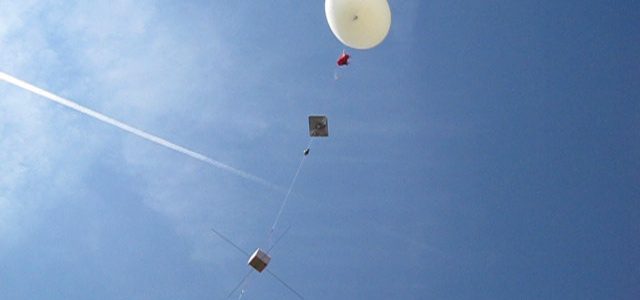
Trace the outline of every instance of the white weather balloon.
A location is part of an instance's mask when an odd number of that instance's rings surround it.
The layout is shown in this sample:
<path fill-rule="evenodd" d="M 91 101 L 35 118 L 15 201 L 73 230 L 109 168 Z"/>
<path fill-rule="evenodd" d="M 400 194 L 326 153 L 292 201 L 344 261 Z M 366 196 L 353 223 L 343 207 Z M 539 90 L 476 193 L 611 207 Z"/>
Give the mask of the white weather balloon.
<path fill-rule="evenodd" d="M 333 33 L 342 43 L 352 48 L 359 49 L 368 49 L 376 46 L 384 40 L 388 33 L 391 23 L 391 13 L 387 0 L 325 0 L 325 7 L 326 18 Z"/>

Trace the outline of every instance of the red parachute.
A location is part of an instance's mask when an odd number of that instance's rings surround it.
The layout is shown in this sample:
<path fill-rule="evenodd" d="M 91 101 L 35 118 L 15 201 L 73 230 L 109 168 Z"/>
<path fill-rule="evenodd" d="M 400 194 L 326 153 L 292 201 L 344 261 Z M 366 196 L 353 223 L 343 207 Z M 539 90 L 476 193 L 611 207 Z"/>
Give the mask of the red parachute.
<path fill-rule="evenodd" d="M 338 57 L 337 64 L 339 66 L 344 66 L 349 64 L 348 60 L 349 60 L 350 57 L 351 56 L 344 51 L 343 52 L 339 58 Z"/>

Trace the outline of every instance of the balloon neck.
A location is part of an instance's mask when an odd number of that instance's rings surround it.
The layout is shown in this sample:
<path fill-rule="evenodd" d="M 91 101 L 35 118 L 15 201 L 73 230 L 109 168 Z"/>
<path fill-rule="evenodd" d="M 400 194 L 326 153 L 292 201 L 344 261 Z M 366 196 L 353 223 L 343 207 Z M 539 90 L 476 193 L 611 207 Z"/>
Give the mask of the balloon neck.
<path fill-rule="evenodd" d="M 354 21 L 358 20 L 358 16 L 356 15 L 355 14 L 352 20 L 353 21 Z"/>

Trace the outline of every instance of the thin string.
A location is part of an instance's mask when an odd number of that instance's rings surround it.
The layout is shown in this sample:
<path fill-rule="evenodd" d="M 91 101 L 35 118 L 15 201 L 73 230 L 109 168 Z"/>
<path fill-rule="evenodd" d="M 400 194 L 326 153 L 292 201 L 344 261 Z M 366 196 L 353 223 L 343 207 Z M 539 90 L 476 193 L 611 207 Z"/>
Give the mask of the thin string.
<path fill-rule="evenodd" d="M 268 242 L 269 246 L 267 249 L 271 248 L 273 234 L 281 216 L 285 206 L 286 206 L 287 202 L 299 175 L 303 165 L 306 159 L 307 155 L 303 155 L 301 159 L 297 169 L 290 184 L 277 214 L 273 224 L 270 229 L 268 236 Z M 313 138 L 310 138 L 306 148 L 304 149 L 310 149 L 311 143 L 312 145 Z"/>

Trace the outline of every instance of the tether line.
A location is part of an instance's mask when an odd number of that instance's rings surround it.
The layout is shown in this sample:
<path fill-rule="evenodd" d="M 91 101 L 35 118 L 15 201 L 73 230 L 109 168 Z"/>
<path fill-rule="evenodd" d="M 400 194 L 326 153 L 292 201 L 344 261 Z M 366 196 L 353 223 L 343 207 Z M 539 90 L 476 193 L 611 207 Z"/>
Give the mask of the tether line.
<path fill-rule="evenodd" d="M 295 184 L 306 159 L 307 155 L 306 154 L 302 156 L 299 164 L 294 176 L 293 177 L 282 202 L 273 224 L 270 229 L 268 236 L 269 248 L 271 247 L 272 237 L 284 209 Z M 304 149 L 310 149 L 311 143 L 312 145 L 313 138 L 310 138 L 306 148 Z"/>

